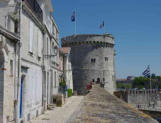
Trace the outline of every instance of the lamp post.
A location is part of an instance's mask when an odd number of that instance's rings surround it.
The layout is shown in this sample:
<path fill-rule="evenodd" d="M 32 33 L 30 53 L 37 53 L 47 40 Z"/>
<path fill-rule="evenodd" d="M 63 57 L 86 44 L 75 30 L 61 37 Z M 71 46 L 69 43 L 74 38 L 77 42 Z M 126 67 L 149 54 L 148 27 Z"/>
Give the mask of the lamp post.
<path fill-rule="evenodd" d="M 48 54 L 44 55 L 44 57 L 54 57 L 58 55 L 58 47 L 54 47 L 54 52 L 53 50 L 52 55 Z"/>

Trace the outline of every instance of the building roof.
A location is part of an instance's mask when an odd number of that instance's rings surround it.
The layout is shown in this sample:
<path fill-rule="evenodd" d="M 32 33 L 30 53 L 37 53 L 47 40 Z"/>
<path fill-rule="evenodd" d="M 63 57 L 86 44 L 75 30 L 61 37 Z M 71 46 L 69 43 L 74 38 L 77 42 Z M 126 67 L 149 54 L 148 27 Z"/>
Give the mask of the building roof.
<path fill-rule="evenodd" d="M 53 12 L 54 11 L 53 6 L 51 0 L 38 0 L 36 1 L 40 1 L 44 3 L 47 8 L 48 8 L 49 12 Z"/>
<path fill-rule="evenodd" d="M 55 19 L 52 15 L 51 18 L 51 19 L 56 28 L 56 29 L 58 32 L 59 34 L 59 30 L 57 25 L 55 21 Z"/>

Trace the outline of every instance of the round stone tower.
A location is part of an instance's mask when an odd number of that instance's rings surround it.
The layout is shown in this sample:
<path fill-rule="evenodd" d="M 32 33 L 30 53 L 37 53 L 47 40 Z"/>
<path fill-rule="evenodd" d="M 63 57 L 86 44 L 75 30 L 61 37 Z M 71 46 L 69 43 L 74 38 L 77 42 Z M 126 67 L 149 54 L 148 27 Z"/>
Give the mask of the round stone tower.
<path fill-rule="evenodd" d="M 115 71 L 114 54 L 115 56 L 114 47 L 114 37 L 110 34 L 102 34 L 104 35 L 98 34 L 83 34 L 81 35 L 75 35 L 69 36 L 62 38 L 62 46 L 69 47 L 71 47 L 71 52 L 70 57 L 72 65 L 73 77 L 73 82 L 74 90 L 81 94 L 85 93 L 86 88 L 89 83 L 90 82 L 94 80 L 95 82 L 98 81 L 106 83 L 104 87 L 108 92 L 113 93 L 116 87 L 115 78 Z"/>

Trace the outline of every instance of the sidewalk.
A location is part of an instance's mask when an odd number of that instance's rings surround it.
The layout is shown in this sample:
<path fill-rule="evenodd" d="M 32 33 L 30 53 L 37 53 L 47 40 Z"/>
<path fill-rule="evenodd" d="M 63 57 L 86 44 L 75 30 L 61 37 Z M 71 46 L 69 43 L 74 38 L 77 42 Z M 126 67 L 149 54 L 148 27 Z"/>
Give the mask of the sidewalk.
<path fill-rule="evenodd" d="M 44 113 L 46 114 L 41 115 L 37 118 L 36 119 L 31 121 L 31 123 L 66 123 L 67 121 L 68 120 L 69 120 L 71 115 L 79 108 L 80 104 L 84 97 L 82 96 L 73 96 L 69 98 L 68 98 L 65 104 L 61 107 L 56 107 L 52 110 L 49 110 Z"/>

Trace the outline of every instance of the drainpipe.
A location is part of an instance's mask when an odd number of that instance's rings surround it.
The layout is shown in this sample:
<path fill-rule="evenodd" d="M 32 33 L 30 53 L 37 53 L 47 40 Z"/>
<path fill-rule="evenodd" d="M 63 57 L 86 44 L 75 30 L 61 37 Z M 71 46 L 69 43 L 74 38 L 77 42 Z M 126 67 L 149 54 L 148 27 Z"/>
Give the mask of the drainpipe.
<path fill-rule="evenodd" d="M 42 88 L 42 102 L 43 112 L 45 112 L 45 96 L 46 98 L 45 93 L 46 95 L 45 91 L 46 89 L 45 88 L 46 80 L 46 76 L 45 73 L 46 75 L 45 68 L 45 60 L 44 56 L 45 52 L 45 32 L 43 32 L 43 45 L 42 58 L 43 63 L 42 64 L 42 74 L 43 72 L 42 81 L 43 79 Z"/>
<path fill-rule="evenodd" d="M 17 108 L 16 107 L 17 93 L 17 72 L 16 74 L 17 68 L 17 42 L 14 47 L 15 49 L 14 50 L 15 54 L 14 58 L 15 56 L 14 61 L 14 69 L 15 67 L 14 71 L 15 75 L 14 73 L 14 121 L 16 121 L 16 112 Z"/>
<path fill-rule="evenodd" d="M 20 0 L 18 1 L 20 6 L 19 11 L 19 33 L 20 41 L 18 43 L 18 67 L 17 65 L 18 68 L 17 79 L 18 77 L 17 82 L 17 101 L 16 110 L 17 108 L 16 113 L 17 117 L 16 118 L 16 123 L 20 122 L 19 121 L 19 94 L 20 96 L 19 92 L 20 94 L 20 89 L 19 89 L 21 81 L 21 46 L 22 42 L 21 39 L 22 41 L 21 32 L 22 18 L 21 19 L 22 9 L 22 0 Z"/>

